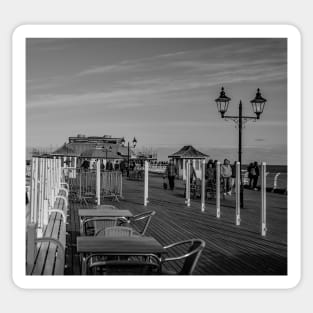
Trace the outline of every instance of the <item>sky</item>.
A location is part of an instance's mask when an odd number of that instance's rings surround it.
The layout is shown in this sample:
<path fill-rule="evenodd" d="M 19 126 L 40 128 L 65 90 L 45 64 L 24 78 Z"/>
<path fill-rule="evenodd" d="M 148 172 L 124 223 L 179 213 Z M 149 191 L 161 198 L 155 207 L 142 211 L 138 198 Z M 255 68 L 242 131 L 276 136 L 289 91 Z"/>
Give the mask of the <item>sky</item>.
<path fill-rule="evenodd" d="M 27 39 L 26 72 L 26 133 L 27 147 L 61 146 L 70 137 L 78 134 L 120 137 L 124 136 L 130 142 L 135 136 L 138 141 L 138 149 L 151 148 L 164 156 L 178 150 L 182 145 L 189 144 L 205 152 L 217 151 L 214 156 L 237 150 L 238 143 L 238 129 L 233 121 L 221 119 L 214 100 L 218 97 L 222 85 L 231 100 L 227 114 L 233 115 L 238 113 L 238 103 L 242 99 L 244 115 L 253 116 L 250 100 L 254 98 L 257 88 L 261 89 L 262 96 L 268 100 L 260 120 L 246 123 L 243 132 L 243 160 L 248 162 L 245 151 L 249 151 L 249 158 L 270 160 L 275 164 L 287 164 L 287 39 L 233 39 L 189 38 L 131 39 L 85 38 L 71 39 L 53 38 L 45 39 Z"/>

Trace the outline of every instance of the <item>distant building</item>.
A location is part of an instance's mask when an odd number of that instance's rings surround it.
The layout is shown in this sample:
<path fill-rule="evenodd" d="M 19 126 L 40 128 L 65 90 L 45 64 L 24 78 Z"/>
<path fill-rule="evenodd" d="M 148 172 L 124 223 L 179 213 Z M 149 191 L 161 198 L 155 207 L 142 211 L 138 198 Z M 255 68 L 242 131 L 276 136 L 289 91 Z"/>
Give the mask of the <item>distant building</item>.
<path fill-rule="evenodd" d="M 123 138 L 113 137 L 108 135 L 100 136 L 87 136 L 79 134 L 75 137 L 68 137 L 68 143 L 64 143 L 62 147 L 59 148 L 52 153 L 53 154 L 59 157 L 63 157 L 64 161 L 69 161 L 71 166 L 80 167 L 84 159 L 89 159 L 91 168 L 96 159 L 101 159 L 105 166 L 108 161 L 114 163 L 118 162 L 119 163 L 123 160 L 127 160 L 128 154 L 128 148 L 121 143 Z M 130 157 L 131 159 L 135 158 L 135 154 L 131 148 L 130 150 Z"/>
<path fill-rule="evenodd" d="M 171 160 L 172 158 L 178 169 L 179 175 L 179 177 L 184 179 L 185 181 L 186 175 L 186 161 L 190 159 L 192 163 L 196 172 L 197 178 L 201 178 L 201 160 L 206 160 L 209 156 L 197 150 L 192 146 L 191 145 L 187 145 L 183 147 L 178 151 L 168 156 Z"/>

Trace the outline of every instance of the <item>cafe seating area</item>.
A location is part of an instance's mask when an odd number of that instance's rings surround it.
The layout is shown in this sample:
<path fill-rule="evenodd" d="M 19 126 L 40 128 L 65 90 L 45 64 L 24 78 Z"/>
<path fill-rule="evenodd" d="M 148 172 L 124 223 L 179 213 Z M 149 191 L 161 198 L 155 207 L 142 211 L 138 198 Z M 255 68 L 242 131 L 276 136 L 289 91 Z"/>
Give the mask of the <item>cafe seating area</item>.
<path fill-rule="evenodd" d="M 96 205 L 92 208 L 82 209 L 78 211 L 80 222 L 80 236 L 77 237 L 77 252 L 80 257 L 81 275 L 192 275 L 202 251 L 205 246 L 204 240 L 196 239 L 174 243 L 164 246 L 154 238 L 145 235 L 156 211 L 148 211 L 134 215 L 128 210 L 121 210 L 111 205 Z M 166 270 L 164 265 L 170 262 L 181 262 L 181 269 L 175 272 Z M 182 246 L 186 246 L 186 252 L 172 255 L 174 250 Z"/>

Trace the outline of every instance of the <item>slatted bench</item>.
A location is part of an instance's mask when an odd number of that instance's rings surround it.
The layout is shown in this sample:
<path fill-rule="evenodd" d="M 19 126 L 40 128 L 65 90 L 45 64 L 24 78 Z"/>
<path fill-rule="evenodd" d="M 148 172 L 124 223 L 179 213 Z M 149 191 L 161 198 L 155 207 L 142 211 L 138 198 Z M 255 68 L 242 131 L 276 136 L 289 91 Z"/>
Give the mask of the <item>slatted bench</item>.
<path fill-rule="evenodd" d="M 66 236 L 66 223 L 67 201 L 62 197 L 56 199 L 54 207 L 50 214 L 48 223 L 41 238 L 37 238 L 36 233 L 36 224 L 31 224 L 27 226 L 27 262 L 26 271 L 28 275 L 64 275 L 65 256 Z"/>

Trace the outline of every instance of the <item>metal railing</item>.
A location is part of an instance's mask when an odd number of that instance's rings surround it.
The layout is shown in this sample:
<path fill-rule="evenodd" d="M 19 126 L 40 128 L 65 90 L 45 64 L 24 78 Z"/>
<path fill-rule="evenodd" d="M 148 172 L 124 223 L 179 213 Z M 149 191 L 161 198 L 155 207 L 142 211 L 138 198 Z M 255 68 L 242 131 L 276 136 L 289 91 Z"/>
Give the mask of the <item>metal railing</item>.
<path fill-rule="evenodd" d="M 88 194 L 92 195 L 96 195 L 97 191 L 97 171 L 92 169 L 90 170 L 86 170 L 79 168 L 67 168 L 67 179 L 69 186 L 69 190 L 76 193 L 80 199 L 81 198 Z M 110 171 L 104 170 L 100 172 L 100 197 L 105 197 L 108 195 L 113 195 L 117 197 L 122 197 L 122 173 L 119 171 Z"/>

